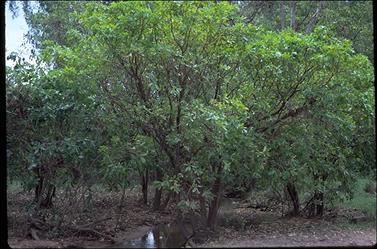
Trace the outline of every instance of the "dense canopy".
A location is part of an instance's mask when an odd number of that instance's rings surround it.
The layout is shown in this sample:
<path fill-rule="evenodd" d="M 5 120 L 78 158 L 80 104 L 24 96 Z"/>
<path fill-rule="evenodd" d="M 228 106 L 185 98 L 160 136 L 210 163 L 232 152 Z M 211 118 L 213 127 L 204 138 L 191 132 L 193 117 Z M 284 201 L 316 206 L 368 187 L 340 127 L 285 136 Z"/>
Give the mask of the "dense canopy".
<path fill-rule="evenodd" d="M 298 2 L 296 20 L 289 20 L 288 5 L 272 3 L 270 12 L 258 1 L 238 5 L 223 1 L 215 2 L 61 2 L 57 3 L 41 1 L 36 11 L 28 3 L 23 6 L 30 29 L 28 36 L 38 51 L 36 64 L 27 63 L 15 54 L 9 57 L 16 62 L 13 68 L 7 67 L 6 95 L 7 133 L 7 166 L 9 179 L 22 181 L 25 188 L 34 189 L 37 206 L 48 206 L 52 204 L 55 187 L 70 188 L 76 184 L 91 186 L 101 184 L 110 189 L 120 189 L 140 181 L 144 204 L 149 202 L 148 188 L 154 188 L 153 205 L 154 210 L 163 209 L 170 202 L 176 202 L 180 213 L 201 213 L 207 227 L 214 229 L 220 200 L 225 193 L 246 192 L 253 188 L 272 189 L 287 193 L 293 214 L 321 215 L 325 202 L 339 197 L 339 191 L 351 196 L 354 179 L 360 175 L 375 175 L 375 118 L 373 56 L 369 33 L 364 34 L 369 26 L 346 26 L 347 21 L 334 2 L 314 6 L 314 2 Z M 358 3 L 351 1 L 353 5 L 341 7 L 352 13 L 364 10 L 370 2 Z M 338 15 L 337 21 L 344 24 L 347 34 L 344 38 L 336 23 L 331 23 L 331 15 Z M 313 8 L 319 12 L 311 19 L 303 20 Z M 352 32 L 359 33 L 351 43 L 350 38 Z M 316 207 L 310 210 L 305 202 Z"/>

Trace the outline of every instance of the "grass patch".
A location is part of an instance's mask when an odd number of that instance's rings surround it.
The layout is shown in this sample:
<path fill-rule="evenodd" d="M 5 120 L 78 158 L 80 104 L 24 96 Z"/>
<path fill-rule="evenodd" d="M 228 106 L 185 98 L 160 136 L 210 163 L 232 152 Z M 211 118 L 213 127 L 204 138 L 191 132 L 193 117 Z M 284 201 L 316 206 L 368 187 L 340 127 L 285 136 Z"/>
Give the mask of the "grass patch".
<path fill-rule="evenodd" d="M 362 222 L 352 223 L 348 221 L 346 222 L 341 222 L 336 224 L 337 227 L 343 230 L 351 230 L 353 231 L 358 230 L 371 229 L 375 229 L 376 227 L 376 220 L 368 220 Z"/>
<path fill-rule="evenodd" d="M 16 181 L 11 181 L 13 182 L 7 181 L 7 192 L 11 193 L 15 193 L 23 191 L 23 189 L 21 183 L 22 182 Z"/>
<path fill-rule="evenodd" d="M 370 218 L 376 219 L 376 204 L 377 200 L 375 192 L 368 192 L 365 190 L 370 189 L 370 185 L 376 184 L 372 181 L 364 178 L 359 178 L 361 179 L 358 179 L 355 187 L 355 191 L 353 199 L 347 200 L 342 203 L 338 204 L 342 207 L 345 208 L 354 208 L 360 210 L 364 213 Z"/>

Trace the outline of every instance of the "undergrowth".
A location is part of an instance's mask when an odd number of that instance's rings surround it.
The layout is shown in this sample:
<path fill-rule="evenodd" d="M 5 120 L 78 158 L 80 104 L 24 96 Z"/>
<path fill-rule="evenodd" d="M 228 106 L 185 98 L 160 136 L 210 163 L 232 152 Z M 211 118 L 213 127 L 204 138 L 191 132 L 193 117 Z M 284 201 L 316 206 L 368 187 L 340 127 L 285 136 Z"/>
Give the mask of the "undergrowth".
<path fill-rule="evenodd" d="M 355 186 L 355 191 L 352 199 L 345 200 L 344 202 L 337 204 L 341 207 L 346 208 L 351 208 L 361 210 L 367 217 L 372 219 L 376 219 L 376 203 L 377 199 L 376 198 L 375 185 L 376 183 L 371 180 L 364 178 L 359 178 Z M 374 185 L 374 192 L 373 190 Z"/>

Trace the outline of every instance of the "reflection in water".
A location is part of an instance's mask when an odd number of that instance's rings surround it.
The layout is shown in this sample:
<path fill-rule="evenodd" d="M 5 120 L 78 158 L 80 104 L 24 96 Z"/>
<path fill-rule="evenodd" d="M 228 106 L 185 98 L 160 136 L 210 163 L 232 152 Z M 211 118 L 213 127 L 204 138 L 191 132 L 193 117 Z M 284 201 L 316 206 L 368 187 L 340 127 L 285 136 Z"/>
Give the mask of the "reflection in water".
<path fill-rule="evenodd" d="M 121 247 L 128 248 L 158 248 L 171 247 L 173 248 L 182 246 L 186 240 L 187 237 L 179 226 L 170 224 L 168 225 L 159 225 L 155 227 L 146 234 L 139 239 L 132 240 L 123 242 Z M 192 229 L 188 232 L 192 233 Z"/>
<path fill-rule="evenodd" d="M 154 236 L 152 232 L 150 230 L 147 235 L 147 244 L 150 245 L 154 245 Z M 148 248 L 150 248 L 149 246 Z"/>
<path fill-rule="evenodd" d="M 122 246 L 123 246 L 126 248 L 158 248 L 155 242 L 155 237 L 152 231 L 148 231 L 148 233 L 142 237 L 142 238 L 124 242 Z"/>
<path fill-rule="evenodd" d="M 160 243 L 158 243 L 160 238 L 157 236 L 156 235 L 155 229 L 148 231 L 144 236 L 139 239 L 129 240 L 131 241 L 125 241 L 122 245 L 122 247 L 127 248 L 159 248 L 161 247 Z"/>
<path fill-rule="evenodd" d="M 176 221 L 166 225 L 162 224 L 157 225 L 153 229 L 148 231 L 145 235 L 138 239 L 130 240 L 123 242 L 120 247 L 123 248 L 178 248 L 184 246 L 188 239 L 192 237 L 194 232 L 193 229 L 193 225 L 188 223 Z M 233 208 L 233 203 L 231 199 L 223 199 L 219 213 L 220 215 L 226 213 Z M 116 247 L 119 248 L 119 246 Z"/>

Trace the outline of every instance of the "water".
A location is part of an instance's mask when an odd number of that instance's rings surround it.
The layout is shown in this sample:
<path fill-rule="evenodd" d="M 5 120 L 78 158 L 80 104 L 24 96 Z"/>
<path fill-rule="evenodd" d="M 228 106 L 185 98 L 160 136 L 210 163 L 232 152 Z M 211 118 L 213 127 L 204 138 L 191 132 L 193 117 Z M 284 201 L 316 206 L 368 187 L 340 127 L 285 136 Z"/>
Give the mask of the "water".
<path fill-rule="evenodd" d="M 159 248 L 157 244 L 158 239 L 156 238 L 155 240 L 155 235 L 152 230 L 151 231 L 147 231 L 149 232 L 141 238 L 140 239 L 136 239 L 124 242 L 122 245 L 122 247 L 129 248 Z"/>
<path fill-rule="evenodd" d="M 138 239 L 135 239 L 123 242 L 120 247 L 129 248 L 175 248 L 183 246 L 192 233 L 193 231 L 191 226 L 187 224 L 184 224 L 180 226 L 176 223 L 172 223 L 167 225 L 159 225 L 148 231 L 145 235 Z M 184 228 L 181 226 L 185 226 Z"/>
<path fill-rule="evenodd" d="M 166 225 L 162 224 L 156 226 L 152 229 L 149 229 L 144 235 L 139 238 L 125 241 L 118 247 L 125 248 L 178 248 L 184 246 L 187 241 L 193 234 L 193 227 L 189 223 L 177 222 L 177 221 Z M 224 199 L 221 204 L 221 207 L 219 211 L 219 215 L 224 214 L 232 210 L 234 204 L 231 199 Z M 195 220 L 199 222 L 199 216 Z"/>

